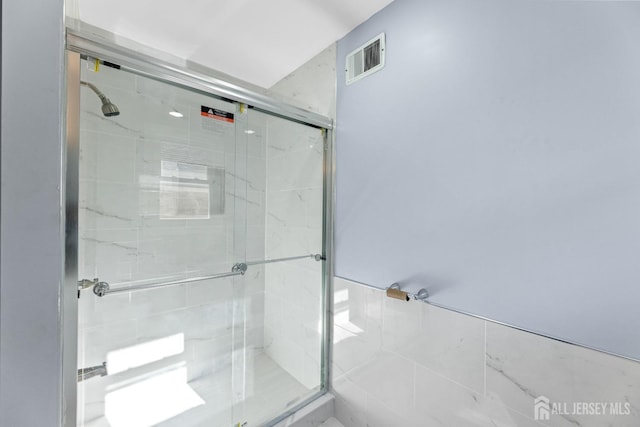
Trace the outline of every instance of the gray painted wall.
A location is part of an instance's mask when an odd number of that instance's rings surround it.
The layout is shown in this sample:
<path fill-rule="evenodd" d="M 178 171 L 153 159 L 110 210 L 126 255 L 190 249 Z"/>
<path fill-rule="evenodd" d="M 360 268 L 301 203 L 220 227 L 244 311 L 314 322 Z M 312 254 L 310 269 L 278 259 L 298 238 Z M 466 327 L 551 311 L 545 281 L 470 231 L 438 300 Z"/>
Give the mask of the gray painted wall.
<path fill-rule="evenodd" d="M 638 258 L 640 251 L 640 40 L 640 2 L 588 2 L 485 0 L 397 0 L 338 42 L 338 69 L 343 71 L 345 55 L 382 31 L 386 32 L 386 66 L 382 71 L 346 87 L 343 72 L 338 71 L 336 275 L 383 288 L 398 280 L 412 291 L 426 285 L 434 303 L 573 342 L 640 359 L 640 330 L 629 325 L 640 325 L 640 272 Z"/>
<path fill-rule="evenodd" d="M 2 9 L 1 210 L 0 348 L 0 426 L 36 427 L 60 425 L 62 389 L 61 370 L 61 319 L 58 309 L 63 270 L 63 242 L 61 200 L 61 149 L 63 130 L 63 1 L 26 2 L 21 0 L 2 0 Z"/>

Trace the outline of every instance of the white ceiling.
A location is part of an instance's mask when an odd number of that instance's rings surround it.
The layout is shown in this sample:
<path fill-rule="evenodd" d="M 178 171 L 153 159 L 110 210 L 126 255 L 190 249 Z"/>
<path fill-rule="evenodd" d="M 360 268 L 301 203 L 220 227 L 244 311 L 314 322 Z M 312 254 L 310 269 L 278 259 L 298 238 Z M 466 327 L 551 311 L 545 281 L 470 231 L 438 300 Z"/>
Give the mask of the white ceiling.
<path fill-rule="evenodd" d="M 76 0 L 80 20 L 151 47 L 206 66 L 267 89 L 391 2 L 391 0 L 183 0 Z"/>

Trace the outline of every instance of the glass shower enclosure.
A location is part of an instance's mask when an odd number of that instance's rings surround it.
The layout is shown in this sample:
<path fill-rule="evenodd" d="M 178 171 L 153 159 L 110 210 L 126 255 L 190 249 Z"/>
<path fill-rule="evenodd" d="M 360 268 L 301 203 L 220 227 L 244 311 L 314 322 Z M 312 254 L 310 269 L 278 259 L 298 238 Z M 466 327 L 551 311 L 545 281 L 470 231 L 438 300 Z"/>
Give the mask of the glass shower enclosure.
<path fill-rule="evenodd" d="M 246 91 L 221 93 L 220 87 L 201 75 L 185 72 L 120 48 L 101 45 L 77 35 L 71 39 L 68 65 L 80 89 L 70 90 L 69 104 L 77 102 L 77 141 L 69 143 L 67 168 L 77 168 L 77 182 L 67 183 L 68 190 L 77 186 L 76 198 L 68 194 L 67 215 L 68 254 L 76 260 L 77 300 L 77 356 L 75 425 L 88 427 L 161 426 L 255 426 L 272 424 L 326 391 L 327 359 L 327 294 L 330 260 L 330 130 L 317 116 L 289 108 L 259 97 L 253 106 Z"/>

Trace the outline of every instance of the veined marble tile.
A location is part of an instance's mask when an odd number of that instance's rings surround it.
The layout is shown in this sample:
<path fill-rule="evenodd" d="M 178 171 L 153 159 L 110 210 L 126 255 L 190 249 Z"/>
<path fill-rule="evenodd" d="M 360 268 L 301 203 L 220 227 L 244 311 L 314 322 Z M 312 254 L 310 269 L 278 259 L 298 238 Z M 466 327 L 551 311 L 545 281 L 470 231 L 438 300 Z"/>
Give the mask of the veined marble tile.
<path fill-rule="evenodd" d="M 267 192 L 274 191 L 280 191 L 322 187 L 323 179 L 323 151 L 307 146 L 306 150 L 293 152 L 270 158 L 267 171 Z"/>
<path fill-rule="evenodd" d="M 79 163 L 80 169 L 79 173 L 82 178 L 129 184 L 136 184 L 135 168 L 136 138 L 84 130 L 80 136 L 80 159 Z"/>
<path fill-rule="evenodd" d="M 270 95 L 302 108 L 333 118 L 335 117 L 336 55 L 336 44 L 334 43 L 269 89 Z"/>
<path fill-rule="evenodd" d="M 92 131 L 115 135 L 134 137 L 138 137 L 143 135 L 143 130 L 139 108 L 139 101 L 136 94 L 121 88 L 111 87 L 106 94 L 118 107 L 120 111 L 120 115 L 111 117 L 105 117 L 102 113 L 101 109 L 102 105 L 98 97 L 88 88 L 82 88 L 81 92 L 80 109 L 80 113 L 81 117 L 80 124 L 81 131 L 90 129 Z"/>
<path fill-rule="evenodd" d="M 264 157 L 248 156 L 247 159 L 247 174 L 246 176 L 248 189 L 255 191 L 260 191 L 264 192 L 266 188 L 266 169 L 267 165 Z"/>
<path fill-rule="evenodd" d="M 199 127 L 195 129 L 192 127 L 189 128 L 189 145 L 193 147 L 198 147 L 207 149 L 219 154 L 221 159 L 215 163 L 226 164 L 223 159 L 229 144 L 229 140 L 233 141 L 235 138 L 236 127 L 231 127 L 227 129 L 212 129 L 204 123 L 205 118 L 200 116 L 199 107 L 189 109 L 189 119 L 191 124 L 195 123 Z"/>
<path fill-rule="evenodd" d="M 312 229 L 305 227 L 295 227 L 275 226 L 268 226 L 266 232 L 266 253 L 268 258 L 274 258 L 312 254 L 320 253 L 322 248 L 322 229 Z"/>
<path fill-rule="evenodd" d="M 197 380 L 214 374 L 223 375 L 226 371 L 230 377 L 231 354 L 233 350 L 232 335 L 229 331 L 229 333 L 208 339 L 190 338 L 185 340 L 188 359 L 187 367 L 189 380 Z"/>
<path fill-rule="evenodd" d="M 87 180 L 81 178 L 79 188 L 79 222 L 86 228 L 108 229 L 121 228 L 128 228 L 138 225 L 139 221 L 138 210 L 138 190 L 136 185 Z"/>
<path fill-rule="evenodd" d="M 98 72 L 95 71 L 94 65 L 91 61 L 82 60 L 81 74 L 82 80 L 91 82 L 97 85 L 106 92 L 107 88 L 115 88 L 130 91 L 135 91 L 136 87 L 136 75 L 122 70 L 100 65 Z"/>
<path fill-rule="evenodd" d="M 146 137 L 137 139 L 136 148 L 136 173 L 140 176 L 162 177 L 167 175 L 166 164 L 163 171 L 163 162 L 174 162 L 226 169 L 226 153 L 214 147 L 203 147 L 190 145 L 181 140 L 176 140 L 165 137 Z M 228 171 L 233 172 L 233 167 Z"/>
<path fill-rule="evenodd" d="M 134 320 L 118 321 L 110 320 L 99 326 L 87 327 L 80 327 L 78 331 L 79 347 L 78 367 L 86 367 L 98 365 L 105 361 L 107 354 L 111 351 L 137 344 L 137 322 Z"/>
<path fill-rule="evenodd" d="M 276 118 L 270 118 L 267 123 L 269 135 L 267 142 L 267 158 L 271 159 L 310 149 L 321 154 L 323 150 L 323 136 L 321 130 L 319 129 Z"/>
<path fill-rule="evenodd" d="M 339 326 L 334 326 L 333 333 L 333 340 L 332 371 L 335 378 L 339 378 L 343 375 L 369 362 L 377 357 L 381 352 L 381 344 L 380 331 L 371 331 L 355 333 Z"/>
<path fill-rule="evenodd" d="M 365 331 L 370 328 L 377 329 L 381 332 L 383 320 L 383 292 L 377 289 L 372 288 L 360 285 L 341 278 L 335 277 L 333 285 L 333 296 L 334 312 L 336 324 L 349 330 L 352 329 L 343 322 L 346 321 Z M 337 314 L 346 311 L 349 315 L 338 320 Z"/>
<path fill-rule="evenodd" d="M 245 320 L 244 320 L 246 327 L 263 327 L 263 322 L 265 315 L 264 296 L 264 292 L 257 292 L 253 293 L 247 293 L 244 299 L 245 309 Z"/>
<path fill-rule="evenodd" d="M 105 410 L 104 397 L 108 383 L 104 377 L 96 377 L 93 382 L 85 381 L 78 384 L 78 409 L 77 413 L 79 426 L 94 427 L 111 427 L 104 417 Z"/>
<path fill-rule="evenodd" d="M 98 297 L 93 294 L 91 290 L 83 290 L 78 301 L 78 319 L 79 327 L 88 327 L 105 325 L 114 322 L 136 319 L 139 314 L 134 306 L 130 304 L 130 293 L 125 293 L 110 295 L 103 297 Z"/>
<path fill-rule="evenodd" d="M 306 225 L 307 204 L 311 201 L 307 200 L 305 190 L 290 190 L 286 191 L 270 192 L 267 196 L 268 209 L 266 215 L 267 226 L 296 227 L 302 227 Z"/>
<path fill-rule="evenodd" d="M 107 228 L 97 229 L 93 229 L 86 227 L 79 230 L 79 239 L 101 244 L 109 244 L 121 242 L 135 242 L 138 238 L 138 228 L 131 227 L 127 228 L 115 228 L 111 229 Z"/>
<path fill-rule="evenodd" d="M 138 231 L 134 228 L 110 229 L 92 229 L 85 227 L 82 220 L 79 225 L 78 256 L 78 273 L 80 279 L 92 279 L 98 276 L 101 280 L 113 283 L 130 280 L 137 261 L 138 250 L 137 246 Z"/>
<path fill-rule="evenodd" d="M 427 368 L 468 387 L 480 394 L 484 393 L 485 348 L 485 321 L 426 304 L 415 302 L 406 303 L 385 298 L 385 307 L 393 307 L 397 309 L 389 313 L 385 312 L 385 321 L 384 340 L 385 346 Z M 388 323 L 394 321 L 389 329 Z"/>
<path fill-rule="evenodd" d="M 253 260 L 261 260 L 265 259 L 265 230 L 264 223 L 261 225 L 248 225 L 246 232 L 246 259 L 250 261 Z"/>
<path fill-rule="evenodd" d="M 332 418 L 327 419 L 324 423 L 320 424 L 320 426 L 318 427 L 344 427 L 344 425 L 334 417 L 330 417 Z"/>
<path fill-rule="evenodd" d="M 345 427 L 366 427 L 367 403 L 367 395 L 365 391 L 356 385 L 347 376 L 343 376 L 332 381 L 332 391 L 336 398 L 335 403 L 335 416 L 343 423 Z"/>
<path fill-rule="evenodd" d="M 332 312 L 333 322 L 332 373 L 334 379 L 339 378 L 351 370 L 369 362 L 375 358 L 382 350 L 382 302 L 379 291 L 361 286 L 335 277 L 334 281 L 333 308 Z"/>
<path fill-rule="evenodd" d="M 268 137 L 267 126 L 267 121 L 269 120 L 270 116 L 264 113 L 253 110 L 250 110 L 247 116 L 247 155 L 256 157 L 264 160 L 266 157 L 266 142 Z"/>
<path fill-rule="evenodd" d="M 531 427 L 539 425 L 532 420 L 482 396 L 467 388 L 453 382 L 417 364 L 415 378 L 416 384 L 415 405 L 412 414 L 412 425 L 418 425 L 428 427 L 466 427 L 493 426 L 505 427 L 522 426 Z"/>
<path fill-rule="evenodd" d="M 387 298 L 384 291 L 378 291 L 379 295 L 382 300 L 383 312 L 383 349 L 393 351 L 403 354 L 402 350 L 421 341 L 422 333 L 423 318 L 425 314 L 423 304 L 412 301 L 403 301 L 395 299 Z"/>
<path fill-rule="evenodd" d="M 280 280 L 280 285 L 272 289 L 293 306 L 301 307 L 315 311 L 321 302 L 322 292 L 322 265 L 309 257 L 304 259 L 289 261 L 281 264 L 282 276 L 272 276 L 269 269 L 266 277 L 267 281 Z"/>
<path fill-rule="evenodd" d="M 306 226 L 313 229 L 321 229 L 322 227 L 324 214 L 323 209 L 324 209 L 323 202 L 324 204 L 323 195 L 324 191 L 323 188 L 313 188 L 305 190 L 304 195 L 307 210 L 306 215 Z"/>
<path fill-rule="evenodd" d="M 299 382 L 304 385 L 307 389 L 311 390 L 315 389 L 320 391 L 322 374 L 320 358 L 320 350 L 318 347 L 317 352 L 314 348 L 313 353 L 305 352 L 303 358 L 303 371 Z"/>
<path fill-rule="evenodd" d="M 184 251 L 187 256 L 185 260 L 186 269 L 193 272 L 201 272 L 205 274 L 215 273 L 214 265 L 227 262 L 227 266 L 219 272 L 230 271 L 231 267 L 236 261 L 231 258 L 231 246 L 228 241 L 229 228 L 222 226 L 216 226 L 214 227 L 190 228 L 182 232 L 175 241 L 174 247 L 174 251 Z"/>
<path fill-rule="evenodd" d="M 230 332 L 232 317 L 232 311 L 227 302 L 202 306 L 190 307 L 163 313 L 153 316 L 145 316 L 138 319 L 138 335 L 141 340 L 151 340 L 179 334 L 184 334 L 186 340 L 207 340 L 226 336 Z"/>
<path fill-rule="evenodd" d="M 320 269 L 314 270 L 298 267 L 302 263 L 316 262 L 309 259 L 277 264 L 269 264 L 265 266 L 265 346 L 267 353 L 300 382 L 309 388 L 317 386 L 320 380 L 321 322 L 321 290 L 322 278 Z"/>
<path fill-rule="evenodd" d="M 405 402 L 405 407 L 400 410 L 395 410 L 389 407 L 386 401 L 383 401 L 367 393 L 366 408 L 366 413 L 365 418 L 367 427 L 409 426 L 417 424 L 411 422 L 410 419 L 412 402 Z"/>
<path fill-rule="evenodd" d="M 336 415 L 346 425 L 361 426 L 387 423 L 408 418 L 408 425 L 434 426 L 528 426 L 543 425 L 533 419 L 533 396 L 546 395 L 553 402 L 619 402 L 629 405 L 631 416 L 552 416 L 544 425 L 555 426 L 583 425 L 588 426 L 612 425 L 619 426 L 638 426 L 637 405 L 640 364 L 576 346 L 570 345 L 503 326 L 487 322 L 487 395 L 484 395 L 484 363 L 485 321 L 423 304 L 416 305 L 386 299 L 382 291 L 367 288 L 351 282 L 336 278 L 334 282 L 334 318 L 333 389 L 336 394 Z M 395 362 L 386 364 L 375 361 L 382 346 L 376 335 L 382 335 L 384 348 L 394 353 L 381 353 Z M 400 377 L 386 377 L 379 365 L 386 366 L 389 372 L 400 365 Z M 404 407 L 396 396 L 384 396 L 385 390 L 394 390 L 406 400 Z M 373 417 L 374 408 L 366 406 L 372 400 L 381 412 Z M 415 394 L 405 389 L 415 380 Z M 405 375 L 412 365 L 416 375 Z M 398 414 L 385 420 L 384 415 Z"/>
<path fill-rule="evenodd" d="M 245 295 L 255 295 L 257 294 L 264 295 L 265 287 L 265 265 L 253 265 L 245 274 L 239 281 L 244 287 L 243 291 Z"/>
<path fill-rule="evenodd" d="M 157 314 L 182 308 L 186 306 L 186 287 L 182 285 L 177 286 L 132 292 L 131 295 L 131 304 L 135 306 L 140 316 L 151 316 Z"/>
<path fill-rule="evenodd" d="M 246 203 L 247 211 L 247 222 L 248 226 L 258 226 L 265 227 L 266 220 L 265 216 L 266 200 L 266 195 L 264 191 L 248 189 Z M 262 236 L 264 239 L 264 232 Z"/>
<path fill-rule="evenodd" d="M 186 303 L 188 306 L 203 305 L 226 302 L 231 299 L 233 294 L 233 278 L 223 278 L 221 279 L 213 279 L 192 283 L 186 286 Z"/>
<path fill-rule="evenodd" d="M 169 139 L 182 142 L 188 145 L 189 125 L 189 121 L 182 118 L 177 118 L 173 117 L 168 114 L 174 107 L 166 105 L 162 101 L 152 97 L 142 97 L 137 104 L 141 109 L 140 116 L 142 132 L 145 138 L 158 138 Z M 189 107 L 179 104 L 175 106 L 178 111 L 184 111 Z"/>
<path fill-rule="evenodd" d="M 271 358 L 280 366 L 292 376 L 297 379 L 302 379 L 304 370 L 304 361 L 303 363 L 304 350 L 300 345 L 283 334 L 278 334 L 271 337 L 267 338 L 265 333 L 265 353 Z"/>
<path fill-rule="evenodd" d="M 604 425 L 627 426 L 640 426 L 640 363 L 613 356 L 488 322 L 487 327 L 487 394 L 522 413 L 534 415 L 534 399 L 544 395 L 552 402 L 568 404 L 567 415 L 552 414 L 546 424 L 552 426 L 600 426 Z M 623 405 L 628 404 L 630 415 L 573 415 L 572 405 L 576 402 L 619 402 Z"/>
<path fill-rule="evenodd" d="M 266 201 L 268 207 L 266 220 L 268 227 L 306 227 L 310 229 L 322 230 L 323 208 L 323 192 L 322 188 L 308 188 L 306 189 L 299 189 L 267 192 Z"/>
<path fill-rule="evenodd" d="M 410 405 L 414 398 L 415 376 L 415 363 L 393 353 L 383 351 L 370 361 L 357 367 L 346 373 L 346 377 L 359 387 L 367 391 L 369 395 L 384 402 L 393 411 L 400 413 Z"/>

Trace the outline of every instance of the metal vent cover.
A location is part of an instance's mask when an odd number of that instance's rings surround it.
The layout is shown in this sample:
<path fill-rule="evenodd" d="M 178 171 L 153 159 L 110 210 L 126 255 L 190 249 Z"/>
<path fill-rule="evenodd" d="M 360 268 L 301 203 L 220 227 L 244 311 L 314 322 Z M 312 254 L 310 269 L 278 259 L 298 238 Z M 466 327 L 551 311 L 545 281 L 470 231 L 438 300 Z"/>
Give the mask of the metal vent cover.
<path fill-rule="evenodd" d="M 370 40 L 347 55 L 345 63 L 346 83 L 348 85 L 369 75 L 378 71 L 384 67 L 385 63 L 385 32 Z"/>

